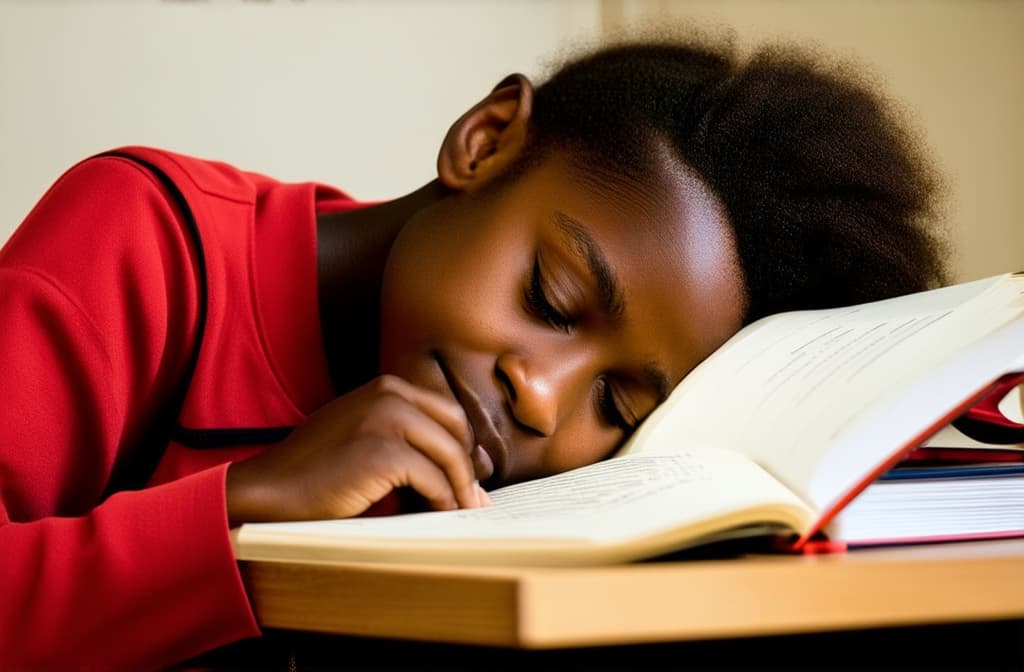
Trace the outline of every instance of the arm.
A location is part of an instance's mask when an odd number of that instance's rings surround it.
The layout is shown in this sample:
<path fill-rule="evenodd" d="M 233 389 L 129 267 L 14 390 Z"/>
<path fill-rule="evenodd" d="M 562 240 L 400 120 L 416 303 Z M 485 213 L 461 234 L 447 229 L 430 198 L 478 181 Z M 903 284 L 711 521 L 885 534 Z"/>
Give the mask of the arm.
<path fill-rule="evenodd" d="M 118 493 L 101 504 L 99 499 L 116 461 L 137 448 L 147 423 L 186 357 L 194 324 L 180 315 L 195 316 L 195 283 L 184 237 L 160 187 L 143 171 L 115 158 L 88 161 L 72 169 L 48 192 L 0 254 L 0 386 L 4 390 L 0 413 L 0 595 L 0 660 L 15 669 L 60 668 L 69 665 L 116 669 L 160 667 L 234 640 L 258 634 L 229 543 L 225 504 L 226 464 L 146 491 Z"/>
<path fill-rule="evenodd" d="M 472 431 L 462 408 L 456 401 L 413 385 L 398 377 L 383 375 L 322 407 L 279 444 L 252 458 L 231 465 L 227 481 L 227 508 L 232 527 L 247 522 L 341 518 L 397 512 L 396 490 L 407 487 L 413 489 L 434 509 L 472 508 L 488 504 L 490 499 L 476 481 L 470 455 L 474 446 Z"/>
<path fill-rule="evenodd" d="M 44 197 L 0 255 L 0 385 L 10 391 L 0 409 L 0 607 L 0 660 L 17 668 L 80 666 L 115 669 L 161 667 L 238 639 L 259 634 L 240 579 L 228 535 L 229 524 L 278 518 L 343 517 L 381 510 L 394 488 L 412 486 L 436 508 L 479 505 L 487 500 L 473 479 L 471 431 L 459 404 L 391 377 L 380 378 L 324 407 L 282 442 L 250 460 L 212 468 L 163 485 L 101 498 L 114 467 L 137 450 L 160 449 L 145 445 L 145 429 L 183 370 L 195 332 L 196 282 L 184 233 L 158 182 L 145 170 L 120 158 L 93 159 L 73 169 Z"/>

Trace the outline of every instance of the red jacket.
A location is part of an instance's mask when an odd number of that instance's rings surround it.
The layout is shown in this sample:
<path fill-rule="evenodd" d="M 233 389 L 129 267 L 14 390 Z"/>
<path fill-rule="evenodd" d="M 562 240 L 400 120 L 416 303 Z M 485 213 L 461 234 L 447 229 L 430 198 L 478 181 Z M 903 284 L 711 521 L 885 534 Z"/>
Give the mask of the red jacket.
<path fill-rule="evenodd" d="M 193 244 L 171 190 L 147 167 L 122 157 L 93 157 L 74 166 L 55 183 L 0 252 L 0 634 L 0 670 L 161 668 L 230 642 L 260 634 L 230 547 L 225 501 L 226 464 L 262 449 L 246 443 L 262 435 L 241 430 L 291 427 L 332 397 L 320 332 L 317 299 L 315 212 L 357 207 L 343 192 L 312 183 L 286 184 L 224 165 L 146 148 L 128 148 L 133 155 L 161 169 L 185 197 L 199 230 L 201 250 Z M 203 283 L 207 292 L 202 343 L 179 421 L 187 430 L 170 443 L 146 487 L 103 497 L 115 472 L 128 480 L 146 481 L 145 456 L 159 454 L 165 444 L 154 427 L 188 369 L 200 316 Z"/>

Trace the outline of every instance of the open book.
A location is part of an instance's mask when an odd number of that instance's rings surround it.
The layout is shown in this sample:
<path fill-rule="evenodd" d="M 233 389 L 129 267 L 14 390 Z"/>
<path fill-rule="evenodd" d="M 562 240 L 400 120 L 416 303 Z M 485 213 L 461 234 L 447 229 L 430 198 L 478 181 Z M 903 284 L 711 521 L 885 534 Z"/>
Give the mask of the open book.
<path fill-rule="evenodd" d="M 535 565 L 592 565 L 641 560 L 724 540 L 753 536 L 783 541 L 788 550 L 1024 535 L 1024 474 L 963 475 L 953 478 L 886 478 L 905 457 L 981 400 L 1005 374 L 1024 371 L 1024 273 L 1013 273 L 852 307 L 786 313 L 767 317 L 745 328 L 687 376 L 612 459 L 566 473 L 494 490 L 489 508 L 331 521 L 247 524 L 232 532 L 238 559 Z"/>

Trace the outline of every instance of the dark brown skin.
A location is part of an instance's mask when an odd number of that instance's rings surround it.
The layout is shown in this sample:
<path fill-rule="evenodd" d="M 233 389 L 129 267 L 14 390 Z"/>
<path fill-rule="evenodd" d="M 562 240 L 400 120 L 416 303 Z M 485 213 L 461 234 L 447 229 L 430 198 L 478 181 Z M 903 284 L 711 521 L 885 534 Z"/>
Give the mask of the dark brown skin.
<path fill-rule="evenodd" d="M 326 350 L 339 397 L 312 415 L 285 440 L 253 459 L 232 464 L 227 475 L 227 503 L 230 523 L 355 517 L 399 488 L 412 488 L 434 509 L 470 508 L 488 504 L 486 488 L 565 471 L 607 458 L 680 379 L 740 327 L 744 304 L 743 280 L 731 232 L 720 202 L 686 166 L 664 151 L 654 178 L 641 185 L 584 174 L 557 151 L 515 179 L 495 184 L 523 149 L 532 98 L 530 81 L 515 74 L 453 124 L 440 150 L 437 179 L 402 199 L 319 220 L 321 302 Z M 615 278 L 615 292 L 601 276 L 599 265 Z"/>

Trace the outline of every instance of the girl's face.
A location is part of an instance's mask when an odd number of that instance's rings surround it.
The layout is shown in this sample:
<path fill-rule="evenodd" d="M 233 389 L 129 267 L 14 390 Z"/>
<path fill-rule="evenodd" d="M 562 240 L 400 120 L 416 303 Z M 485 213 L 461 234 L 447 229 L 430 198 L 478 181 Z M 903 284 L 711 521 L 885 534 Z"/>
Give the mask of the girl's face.
<path fill-rule="evenodd" d="M 478 477 L 487 488 L 564 471 L 608 457 L 684 376 L 740 327 L 745 295 L 736 250 L 723 208 L 701 181 L 676 160 L 663 157 L 658 173 L 644 188 L 613 185 L 593 176 L 581 180 L 580 170 L 556 154 L 517 178 L 497 187 L 456 194 L 416 214 L 397 238 L 386 268 L 382 296 L 381 373 L 393 373 L 421 386 L 453 396 L 465 410 L 483 454 L 473 455 Z"/>

